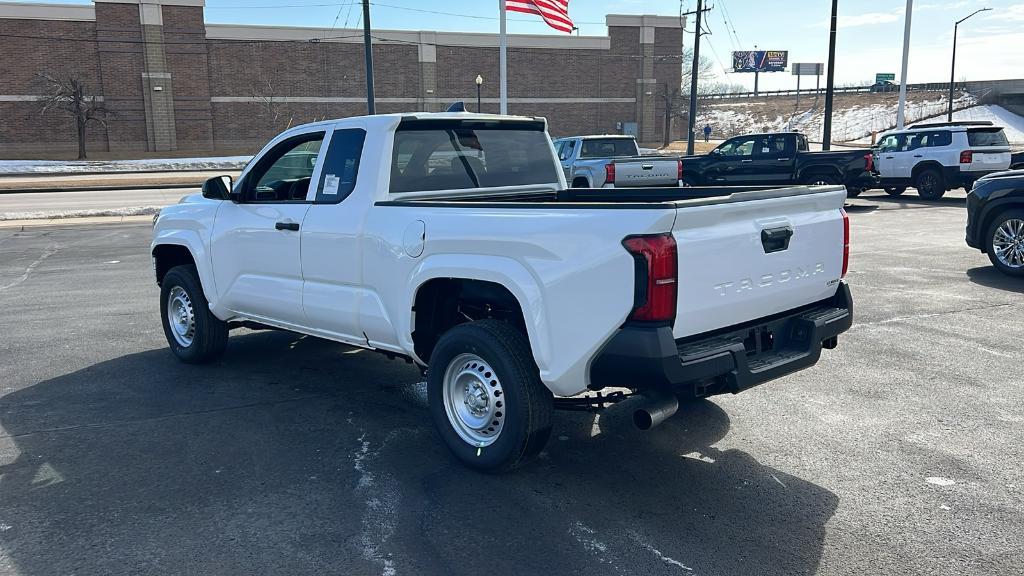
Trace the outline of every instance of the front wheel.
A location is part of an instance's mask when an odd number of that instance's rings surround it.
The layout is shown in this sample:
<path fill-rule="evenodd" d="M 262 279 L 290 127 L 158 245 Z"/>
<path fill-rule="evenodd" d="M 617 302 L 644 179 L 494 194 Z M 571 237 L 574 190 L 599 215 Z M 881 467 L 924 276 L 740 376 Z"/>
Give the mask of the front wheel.
<path fill-rule="evenodd" d="M 905 192 L 907 188 L 905 187 L 888 187 L 884 189 L 886 193 L 890 196 L 895 197 L 901 196 Z"/>
<path fill-rule="evenodd" d="M 929 168 L 922 171 L 917 177 L 915 181 L 915 186 L 920 197 L 929 200 L 938 200 L 946 193 L 945 183 L 941 174 L 937 169 Z"/>
<path fill-rule="evenodd" d="M 456 326 L 444 334 L 431 354 L 427 383 L 429 409 L 439 435 L 456 457 L 469 467 L 487 471 L 509 471 L 538 455 L 550 435 L 553 397 L 541 381 L 526 337 L 512 326 L 497 320 L 481 320 Z"/>
<path fill-rule="evenodd" d="M 837 184 L 838 180 L 833 176 L 826 174 L 813 174 L 804 178 L 804 184 L 809 185 L 830 185 Z"/>
<path fill-rule="evenodd" d="M 192 266 L 182 265 L 173 268 L 167 272 L 161 283 L 161 313 L 164 332 L 171 350 L 180 361 L 191 364 L 205 363 L 219 358 L 225 350 L 228 337 L 228 328 L 226 323 L 217 318 L 211 313 L 196 269 Z"/>
<path fill-rule="evenodd" d="M 999 270 L 1005 274 L 1019 277 L 1024 276 L 1024 210 L 1016 209 L 999 214 L 988 230 L 986 244 L 986 250 L 993 265 Z"/>

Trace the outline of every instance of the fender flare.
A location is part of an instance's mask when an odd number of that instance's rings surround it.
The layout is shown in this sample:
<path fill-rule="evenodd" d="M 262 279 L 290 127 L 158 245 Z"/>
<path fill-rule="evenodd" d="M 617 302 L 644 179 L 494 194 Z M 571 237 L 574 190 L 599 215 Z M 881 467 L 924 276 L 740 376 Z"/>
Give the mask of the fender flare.
<path fill-rule="evenodd" d="M 197 231 L 178 229 L 160 233 L 153 240 L 150 253 L 154 259 L 157 247 L 170 245 L 183 247 L 187 249 L 195 262 L 204 294 L 212 309 L 219 302 L 215 280 L 213 276 L 210 255 Z"/>
<path fill-rule="evenodd" d="M 413 317 L 413 306 L 419 290 L 426 282 L 437 278 L 476 280 L 496 283 L 508 289 L 518 302 L 523 313 L 528 338 L 534 358 L 542 374 L 549 363 L 551 350 L 546 323 L 548 315 L 544 309 L 543 291 L 540 284 L 531 272 L 520 262 L 511 258 L 499 256 L 456 254 L 449 253 L 429 256 L 417 265 L 411 272 L 399 310 L 400 314 L 396 315 L 402 325 L 396 326 L 400 345 L 415 357 L 412 335 Z M 416 358 L 425 365 L 428 359 Z"/>

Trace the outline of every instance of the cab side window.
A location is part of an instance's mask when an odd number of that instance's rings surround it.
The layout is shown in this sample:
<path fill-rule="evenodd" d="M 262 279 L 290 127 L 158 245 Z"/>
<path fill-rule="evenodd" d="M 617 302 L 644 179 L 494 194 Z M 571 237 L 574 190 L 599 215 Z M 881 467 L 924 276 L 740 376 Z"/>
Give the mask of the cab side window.
<path fill-rule="evenodd" d="M 748 137 L 746 138 L 739 138 L 731 140 L 724 144 L 721 148 L 723 156 L 732 157 L 748 157 L 752 156 L 755 146 L 756 137 Z"/>
<path fill-rule="evenodd" d="M 338 203 L 342 201 L 351 193 L 355 186 L 361 155 L 366 134 L 363 129 L 336 129 L 333 133 L 328 148 L 319 180 L 315 201 L 317 203 Z"/>
<path fill-rule="evenodd" d="M 245 177 L 243 196 L 245 202 L 256 203 L 297 203 L 306 201 L 306 197 L 319 152 L 325 136 L 325 132 L 313 132 L 292 137 L 280 143 L 265 154 Z"/>

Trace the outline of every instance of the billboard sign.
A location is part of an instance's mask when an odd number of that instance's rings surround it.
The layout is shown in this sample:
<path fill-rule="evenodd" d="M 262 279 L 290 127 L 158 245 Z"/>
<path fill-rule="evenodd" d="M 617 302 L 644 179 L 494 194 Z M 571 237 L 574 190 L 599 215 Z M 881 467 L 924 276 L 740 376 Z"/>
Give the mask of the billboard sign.
<path fill-rule="evenodd" d="M 887 81 L 895 81 L 895 73 L 876 73 L 875 80 L 876 83 Z"/>
<path fill-rule="evenodd" d="M 824 65 L 821 63 L 793 63 L 791 68 L 793 75 L 814 75 L 821 76 L 824 72 Z"/>
<path fill-rule="evenodd" d="M 734 72 L 777 72 L 784 71 L 788 63 L 788 51 L 733 51 L 733 64 Z"/>

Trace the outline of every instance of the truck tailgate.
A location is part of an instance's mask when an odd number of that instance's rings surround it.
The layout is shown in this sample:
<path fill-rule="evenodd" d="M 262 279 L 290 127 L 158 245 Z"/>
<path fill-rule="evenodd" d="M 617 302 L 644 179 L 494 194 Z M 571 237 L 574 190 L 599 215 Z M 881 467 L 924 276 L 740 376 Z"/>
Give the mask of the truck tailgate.
<path fill-rule="evenodd" d="M 662 158 L 653 155 L 652 157 L 621 159 L 614 159 L 614 187 L 674 186 L 678 185 L 678 160 L 674 158 Z"/>
<path fill-rule="evenodd" d="M 681 338 L 747 322 L 820 301 L 835 294 L 842 273 L 844 248 L 844 226 L 842 209 L 847 193 L 842 186 L 813 187 L 811 193 L 800 193 L 800 189 L 737 193 L 731 202 L 690 205 L 680 203 L 673 229 L 679 258 L 677 315 L 673 330 L 673 337 Z"/>

